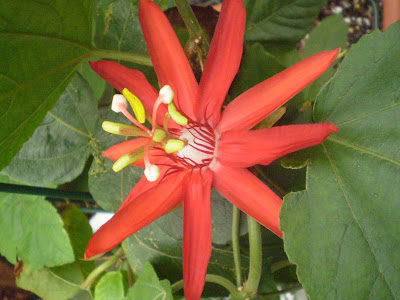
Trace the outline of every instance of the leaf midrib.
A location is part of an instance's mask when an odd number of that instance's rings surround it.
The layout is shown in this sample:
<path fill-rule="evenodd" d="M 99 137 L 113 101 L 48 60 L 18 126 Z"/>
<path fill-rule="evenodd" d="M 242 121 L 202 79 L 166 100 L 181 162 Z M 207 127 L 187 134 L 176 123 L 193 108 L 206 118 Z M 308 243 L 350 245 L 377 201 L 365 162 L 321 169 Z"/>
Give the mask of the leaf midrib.
<path fill-rule="evenodd" d="M 392 163 L 398 166 L 400 166 L 400 161 L 398 161 L 380 154 L 366 149 L 355 145 L 343 140 L 341 140 L 332 136 L 331 136 L 326 140 L 328 140 L 354 150 L 357 151 L 364 153 L 379 159 L 382 160 Z"/>

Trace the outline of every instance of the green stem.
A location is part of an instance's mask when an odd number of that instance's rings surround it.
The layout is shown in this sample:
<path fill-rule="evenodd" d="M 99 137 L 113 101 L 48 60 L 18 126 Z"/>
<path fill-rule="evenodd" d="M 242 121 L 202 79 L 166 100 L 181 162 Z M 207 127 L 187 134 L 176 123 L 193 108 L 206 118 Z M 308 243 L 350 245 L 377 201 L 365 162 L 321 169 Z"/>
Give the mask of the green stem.
<path fill-rule="evenodd" d="M 196 43 L 200 48 L 202 57 L 206 57 L 208 52 L 209 46 L 209 42 L 207 37 L 199 23 L 190 5 L 187 0 L 174 0 L 178 10 L 189 32 L 190 37 L 189 42 L 192 43 Z"/>
<path fill-rule="evenodd" d="M 120 257 L 123 252 L 123 251 L 122 247 L 116 251 L 112 257 L 103 263 L 101 264 L 91 272 L 83 283 L 82 282 L 81 288 L 84 289 L 88 290 L 99 275 L 101 274 L 115 263 Z"/>
<path fill-rule="evenodd" d="M 215 283 L 223 287 L 228 290 L 231 295 L 236 299 L 244 299 L 248 298 L 248 294 L 243 291 L 239 291 L 235 285 L 232 282 L 225 278 L 218 275 L 208 274 L 207 273 L 205 280 L 207 282 Z M 173 293 L 177 292 L 183 288 L 183 280 L 180 280 L 172 285 L 171 288 Z"/>
<path fill-rule="evenodd" d="M 255 220 L 249 216 L 247 216 L 249 236 L 250 260 L 250 264 L 248 280 L 245 282 L 243 291 L 247 292 L 248 294 L 252 296 L 256 294 L 258 289 L 259 282 L 261 277 L 262 261 L 262 250 L 261 229 L 260 224 Z"/>
<path fill-rule="evenodd" d="M 235 206 L 233 206 L 233 210 L 232 231 L 232 245 L 233 249 L 234 261 L 236 277 L 236 284 L 239 288 L 242 284 L 241 270 L 240 251 L 239 235 L 240 231 L 240 210 Z"/>
<path fill-rule="evenodd" d="M 377 5 L 374 0 L 369 0 L 370 4 L 371 3 L 373 10 L 374 19 L 374 23 L 373 28 L 374 30 L 379 29 L 379 9 Z"/>
<path fill-rule="evenodd" d="M 93 58 L 102 58 L 120 60 L 131 62 L 139 64 L 148 66 L 152 66 L 151 58 L 145 55 L 126 52 L 122 52 L 110 50 L 98 49 L 92 49 L 90 53 L 90 57 Z"/>

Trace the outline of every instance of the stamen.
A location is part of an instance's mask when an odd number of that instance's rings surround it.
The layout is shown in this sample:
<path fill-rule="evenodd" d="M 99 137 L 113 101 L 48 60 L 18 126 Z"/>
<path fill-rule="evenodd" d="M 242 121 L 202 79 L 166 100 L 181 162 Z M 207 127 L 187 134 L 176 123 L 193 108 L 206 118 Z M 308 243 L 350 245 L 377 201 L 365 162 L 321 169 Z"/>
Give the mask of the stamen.
<path fill-rule="evenodd" d="M 128 106 L 128 103 L 126 99 L 123 95 L 119 94 L 115 94 L 113 97 L 111 109 L 115 112 L 118 113 L 122 112 L 121 109 L 121 107 L 125 107 L 125 110 Z"/>
<path fill-rule="evenodd" d="M 160 170 L 158 166 L 156 165 L 151 164 L 149 158 L 149 145 L 145 147 L 144 160 L 145 166 L 144 175 L 146 176 L 147 180 L 151 182 L 155 181 L 159 178 L 160 174 Z"/>
<path fill-rule="evenodd" d="M 174 97 L 174 93 L 172 89 L 169 85 L 166 85 L 160 89 L 159 94 L 159 98 L 162 98 L 162 103 L 166 104 L 170 104 L 173 101 Z"/>
<path fill-rule="evenodd" d="M 169 113 L 174 121 L 176 123 L 183 126 L 187 125 L 188 121 L 188 119 L 179 113 L 176 108 L 173 102 L 172 102 L 168 104 L 168 109 Z"/>
<path fill-rule="evenodd" d="M 138 160 L 143 157 L 144 153 L 143 152 L 132 156 L 131 152 L 120 157 L 114 164 L 112 168 L 114 172 L 118 172 L 124 168 L 134 163 Z"/>
<path fill-rule="evenodd" d="M 170 86 L 166 85 L 160 89 L 158 98 L 157 99 L 153 107 L 152 118 L 152 133 L 154 133 L 156 126 L 156 122 L 157 112 L 161 103 L 168 104 L 172 102 L 174 97 L 174 93 Z"/>
<path fill-rule="evenodd" d="M 181 140 L 175 139 L 169 139 L 165 145 L 164 144 L 164 148 L 165 152 L 169 154 L 172 153 L 182 150 L 185 146 L 185 142 Z"/>
<path fill-rule="evenodd" d="M 122 112 L 127 119 L 129 120 L 141 129 L 146 132 L 150 135 L 150 130 L 137 121 L 128 111 L 127 108 L 127 102 L 126 98 L 122 95 L 121 94 L 117 94 L 113 96 L 112 106 L 112 110 L 117 113 Z"/>
<path fill-rule="evenodd" d="M 122 91 L 123 96 L 128 100 L 131 106 L 138 121 L 143 124 L 146 120 L 146 115 L 144 107 L 142 103 L 138 98 L 138 97 L 131 92 L 126 88 L 125 87 Z"/>
<path fill-rule="evenodd" d="M 148 133 L 143 131 L 137 127 L 125 124 L 112 122 L 108 121 L 103 121 L 102 126 L 103 130 L 112 134 L 127 136 L 134 136 L 149 137 Z"/>

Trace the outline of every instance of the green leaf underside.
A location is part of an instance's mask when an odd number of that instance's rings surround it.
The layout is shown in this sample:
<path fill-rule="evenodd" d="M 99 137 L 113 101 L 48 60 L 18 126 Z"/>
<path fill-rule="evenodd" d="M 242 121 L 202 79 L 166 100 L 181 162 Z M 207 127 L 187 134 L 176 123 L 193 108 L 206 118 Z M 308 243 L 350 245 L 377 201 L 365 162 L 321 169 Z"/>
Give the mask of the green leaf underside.
<path fill-rule="evenodd" d="M 32 137 L 26 142 L 7 168 L 3 171 L 14 179 L 26 183 L 36 185 L 41 185 L 58 184 L 70 181 L 76 177 L 81 173 L 90 154 L 90 144 L 98 118 L 97 103 L 88 85 L 80 75 L 77 73 L 74 79 L 61 96 L 51 111 L 49 111 L 42 123 L 35 131 Z"/>
<path fill-rule="evenodd" d="M 103 209 L 113 212 L 117 211 L 122 203 L 128 195 L 130 191 L 143 175 L 143 169 L 132 166 L 128 166 L 119 172 L 114 172 L 112 169 L 113 162 L 109 159 L 101 156 L 101 153 L 98 153 L 98 159 L 93 161 L 89 173 L 89 190 L 96 201 Z M 129 124 L 129 122 L 122 114 L 118 114 L 108 109 L 105 115 L 101 117 L 96 128 L 95 137 L 99 145 L 100 150 L 103 151 L 114 145 L 125 141 L 127 137 L 111 134 L 102 130 L 101 123 L 104 121 L 108 121 L 120 123 Z"/>
<path fill-rule="evenodd" d="M 42 0 L 35 1 L 7 0 L 0 3 L 0 119 L 0 126 L 2 130 L 0 134 L 0 168 L 6 167 L 12 158 L 41 122 L 48 110 L 52 107 L 71 79 L 75 69 L 80 61 L 88 57 L 91 38 L 91 12 L 90 1 L 76 0 L 67 2 L 59 0 L 50 2 Z"/>
<path fill-rule="evenodd" d="M 295 42 L 299 40 L 309 31 L 311 23 L 316 19 L 321 8 L 327 2 L 324 0 L 292 0 L 270 1 L 244 0 L 247 12 L 247 18 L 245 38 L 248 41 L 260 41 Z"/>
<path fill-rule="evenodd" d="M 173 298 L 169 282 L 166 280 L 159 281 L 158 277 L 150 263 L 146 262 L 139 277 L 133 286 L 128 292 L 126 299 L 129 300 L 143 299 L 154 300 L 172 300 Z"/>
<path fill-rule="evenodd" d="M 94 300 L 107 300 L 111 299 L 120 300 L 124 299 L 124 290 L 122 278 L 122 274 L 118 271 L 113 271 L 107 273 L 101 277 L 95 288 L 95 295 Z M 147 299 L 146 297 L 141 299 Z"/>
<path fill-rule="evenodd" d="M 23 261 L 30 264 L 35 268 L 40 268 L 44 266 L 53 266 L 60 265 L 74 261 L 74 254 L 67 234 L 63 227 L 62 221 L 55 208 L 42 197 L 13 194 L 0 193 L 0 253 L 4 256 L 11 262 L 15 264 L 17 255 Z"/>
<path fill-rule="evenodd" d="M 398 250 L 400 246 L 400 216 L 399 205 L 400 181 L 399 136 L 400 90 L 398 82 L 400 66 L 400 23 L 397 23 L 384 33 L 376 32 L 363 38 L 352 47 L 333 79 L 327 84 L 318 96 L 313 118 L 318 122 L 330 121 L 339 127 L 339 132 L 333 135 L 321 145 L 308 168 L 307 190 L 286 196 L 281 214 L 281 226 L 284 232 L 285 246 L 290 259 L 298 265 L 298 275 L 306 290 L 312 298 L 337 299 L 387 299 L 396 298 L 400 291 L 400 256 Z"/>

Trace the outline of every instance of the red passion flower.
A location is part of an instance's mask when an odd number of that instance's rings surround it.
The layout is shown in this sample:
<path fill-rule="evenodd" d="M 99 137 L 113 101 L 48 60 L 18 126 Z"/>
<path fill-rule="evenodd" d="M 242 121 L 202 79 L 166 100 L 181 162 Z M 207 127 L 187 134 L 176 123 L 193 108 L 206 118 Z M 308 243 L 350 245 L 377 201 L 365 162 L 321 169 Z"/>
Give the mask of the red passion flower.
<path fill-rule="evenodd" d="M 114 96 L 112 110 L 123 113 L 136 126 L 107 122 L 103 122 L 103 128 L 112 133 L 139 137 L 114 146 L 104 152 L 104 156 L 116 161 L 113 167 L 115 172 L 130 164 L 143 167 L 145 175 L 134 187 L 115 215 L 92 236 L 85 254 L 86 258 L 109 251 L 126 238 L 173 209 L 183 201 L 184 226 L 183 231 L 183 272 L 185 296 L 188 300 L 199 299 L 203 290 L 207 268 L 212 248 L 210 202 L 210 191 L 213 186 L 229 201 L 280 237 L 279 216 L 282 200 L 259 179 L 245 168 L 258 164 L 267 165 L 278 158 L 294 151 L 321 143 L 332 133 L 338 130 L 332 123 L 281 126 L 257 130 L 249 130 L 290 99 L 324 72 L 337 56 L 339 49 L 319 53 L 308 58 L 246 91 L 235 99 L 221 112 L 221 108 L 233 79 L 238 70 L 242 54 L 246 15 L 242 0 L 224 0 L 201 80 L 198 85 L 189 63 L 172 27 L 161 9 L 150 0 L 140 0 L 139 17 L 145 40 L 160 84 L 163 88 L 158 92 L 148 82 L 143 74 L 111 61 L 91 62 L 92 69 L 123 94 Z M 127 111 L 128 101 L 136 115 L 136 119 Z M 142 125 L 146 119 L 152 124 L 151 130 Z"/>

